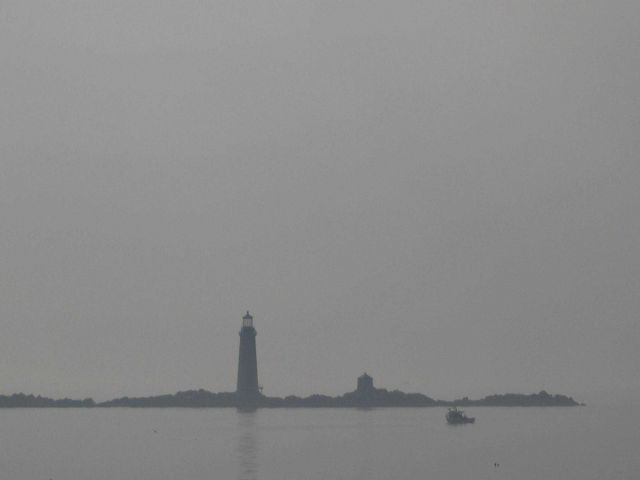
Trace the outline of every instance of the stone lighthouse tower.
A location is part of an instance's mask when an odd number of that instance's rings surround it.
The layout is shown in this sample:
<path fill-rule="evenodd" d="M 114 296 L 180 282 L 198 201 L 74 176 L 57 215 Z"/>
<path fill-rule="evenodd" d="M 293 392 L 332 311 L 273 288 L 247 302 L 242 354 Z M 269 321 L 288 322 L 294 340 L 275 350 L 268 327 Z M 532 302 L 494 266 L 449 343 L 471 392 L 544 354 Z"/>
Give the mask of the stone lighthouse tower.
<path fill-rule="evenodd" d="M 257 370 L 256 338 L 257 333 L 253 325 L 253 318 L 248 311 L 242 320 L 242 327 L 239 333 L 240 337 L 237 385 L 236 393 L 240 402 L 250 402 L 257 399 L 260 395 L 258 383 Z"/>

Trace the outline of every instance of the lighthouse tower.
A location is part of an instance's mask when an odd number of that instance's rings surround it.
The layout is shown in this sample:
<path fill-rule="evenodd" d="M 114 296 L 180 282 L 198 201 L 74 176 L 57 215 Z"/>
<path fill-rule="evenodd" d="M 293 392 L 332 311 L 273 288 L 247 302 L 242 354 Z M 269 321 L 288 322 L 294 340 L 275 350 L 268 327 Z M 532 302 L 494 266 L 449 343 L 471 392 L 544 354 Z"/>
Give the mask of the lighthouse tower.
<path fill-rule="evenodd" d="M 248 311 L 242 320 L 242 327 L 239 333 L 240 338 L 237 383 L 237 397 L 240 402 L 250 402 L 257 399 L 260 395 L 258 383 L 257 370 L 256 338 L 257 333 L 253 325 L 253 318 Z"/>

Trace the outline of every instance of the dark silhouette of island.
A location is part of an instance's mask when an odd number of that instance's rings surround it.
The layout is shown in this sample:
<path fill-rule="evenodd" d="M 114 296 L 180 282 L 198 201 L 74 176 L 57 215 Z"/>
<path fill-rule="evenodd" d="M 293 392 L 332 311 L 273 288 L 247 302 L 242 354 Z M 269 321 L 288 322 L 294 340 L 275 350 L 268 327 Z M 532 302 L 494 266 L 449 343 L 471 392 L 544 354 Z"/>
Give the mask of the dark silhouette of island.
<path fill-rule="evenodd" d="M 8 396 L 0 395 L 0 408 L 82 408 L 93 407 L 96 405 L 93 399 L 89 398 L 82 400 L 76 400 L 67 398 L 61 399 L 53 399 L 45 397 L 31 395 L 27 395 L 23 393 L 18 393 Z"/>
<path fill-rule="evenodd" d="M 366 392 L 352 391 L 336 397 L 318 394 L 302 397 L 295 396 L 279 397 L 257 396 L 255 402 L 249 405 L 245 402 L 238 401 L 235 392 L 223 393 L 213 393 L 202 389 L 181 392 L 171 395 L 132 398 L 124 397 L 97 404 L 98 407 L 189 407 L 193 408 L 212 407 L 296 408 L 310 408 L 423 407 L 450 406 L 500 406 L 539 407 L 576 406 L 581 405 L 570 397 L 562 395 L 551 395 L 543 391 L 536 394 L 512 394 L 492 395 L 481 399 L 473 400 L 466 398 L 451 401 L 434 399 L 420 393 L 407 393 L 396 390 L 376 389 Z"/>
<path fill-rule="evenodd" d="M 544 391 L 534 394 L 518 394 L 512 393 L 488 396 L 481 399 L 473 400 L 466 397 L 452 401 L 437 400 L 420 393 L 407 393 L 397 390 L 390 391 L 383 388 L 374 388 L 372 378 L 363 376 L 358 379 L 358 389 L 335 397 L 318 394 L 302 397 L 295 396 L 279 397 L 269 397 L 258 393 L 248 405 L 245 397 L 234 392 L 213 393 L 203 389 L 183 391 L 175 393 L 148 397 L 122 397 L 98 403 L 89 398 L 82 400 L 63 399 L 59 400 L 19 393 L 9 396 L 0 396 L 0 408 L 81 408 L 96 407 L 109 408 L 118 407 L 141 408 L 223 408 L 227 407 L 246 408 L 349 408 L 471 406 L 512 407 L 542 407 L 575 406 L 581 405 L 572 398 L 564 395 L 552 395 Z"/>
<path fill-rule="evenodd" d="M 529 395 L 510 393 L 498 395 L 491 395 L 479 400 L 471 400 L 466 397 L 450 402 L 452 406 L 502 406 L 506 407 L 515 406 L 539 407 L 552 406 L 583 406 L 584 404 L 576 402 L 573 398 L 560 394 L 552 395 L 543 390 L 538 393 Z"/>

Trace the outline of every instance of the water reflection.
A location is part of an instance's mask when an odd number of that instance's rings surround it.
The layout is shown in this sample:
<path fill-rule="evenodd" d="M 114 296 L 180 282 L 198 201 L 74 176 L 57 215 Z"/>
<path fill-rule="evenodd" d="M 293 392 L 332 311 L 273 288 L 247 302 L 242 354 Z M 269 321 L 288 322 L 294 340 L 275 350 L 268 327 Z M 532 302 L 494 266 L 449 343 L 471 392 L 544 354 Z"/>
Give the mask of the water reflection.
<path fill-rule="evenodd" d="M 258 445 L 256 427 L 256 420 L 258 413 L 256 409 L 237 409 L 238 431 L 236 453 L 239 462 L 238 471 L 238 480 L 257 480 L 257 465 Z"/>

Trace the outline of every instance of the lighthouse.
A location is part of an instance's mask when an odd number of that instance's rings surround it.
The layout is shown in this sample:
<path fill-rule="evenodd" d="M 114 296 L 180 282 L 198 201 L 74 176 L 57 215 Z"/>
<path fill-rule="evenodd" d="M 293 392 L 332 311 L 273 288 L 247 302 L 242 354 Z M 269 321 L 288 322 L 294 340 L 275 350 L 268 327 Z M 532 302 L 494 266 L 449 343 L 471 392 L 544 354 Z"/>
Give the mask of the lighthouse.
<path fill-rule="evenodd" d="M 257 373 L 257 365 L 256 342 L 255 338 L 257 334 L 253 324 L 253 318 L 248 311 L 242 319 L 242 326 L 239 334 L 240 338 L 237 383 L 237 388 L 236 392 L 239 402 L 245 403 L 249 403 L 256 400 L 260 396 Z"/>

